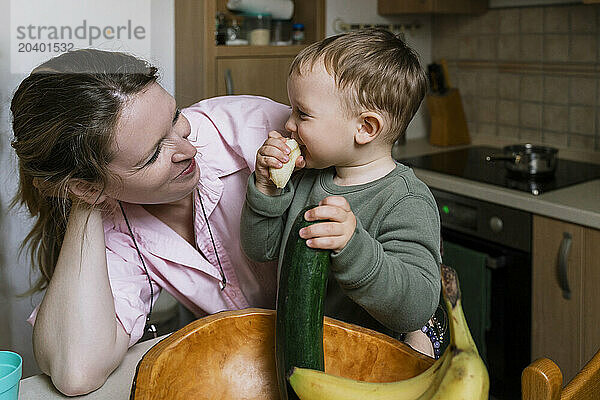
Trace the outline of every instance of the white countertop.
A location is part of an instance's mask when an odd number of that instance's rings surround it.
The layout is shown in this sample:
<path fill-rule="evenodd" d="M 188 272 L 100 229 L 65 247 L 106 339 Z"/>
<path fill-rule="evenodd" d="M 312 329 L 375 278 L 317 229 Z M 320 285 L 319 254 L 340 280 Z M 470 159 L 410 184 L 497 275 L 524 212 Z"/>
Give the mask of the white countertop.
<path fill-rule="evenodd" d="M 169 335 L 165 335 L 158 338 L 139 343 L 131 347 L 126 354 L 123 361 L 120 365 L 109 377 L 106 383 L 99 389 L 85 396 L 77 397 L 92 400 L 129 400 L 131 387 L 138 363 L 146 352 L 156 343 Z M 65 396 L 56 390 L 47 375 L 37 375 L 20 380 L 19 396 L 19 400 L 34 400 L 71 399 L 73 398 Z"/>
<path fill-rule="evenodd" d="M 458 177 L 415 168 L 415 174 L 430 187 L 518 209 L 600 230 L 600 179 L 579 184 L 556 190 L 536 196 L 515 190 L 468 180 Z M 430 145 L 425 138 L 415 140 L 408 140 L 406 145 L 395 147 L 393 152 L 394 158 L 405 158 L 446 151 L 467 146 L 442 147 Z M 559 158 L 596 163 L 600 163 L 600 152 L 577 152 L 572 150 L 560 149 Z M 473 141 L 473 145 L 486 145 L 498 147 L 511 143 L 503 143 L 495 138 L 483 137 Z"/>

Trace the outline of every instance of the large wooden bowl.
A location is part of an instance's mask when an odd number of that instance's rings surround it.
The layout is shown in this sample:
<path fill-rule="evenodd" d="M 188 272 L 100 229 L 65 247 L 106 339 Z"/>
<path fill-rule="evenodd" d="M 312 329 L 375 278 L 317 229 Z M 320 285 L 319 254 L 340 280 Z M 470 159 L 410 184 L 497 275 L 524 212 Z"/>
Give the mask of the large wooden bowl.
<path fill-rule="evenodd" d="M 162 399 L 278 399 L 274 346 L 275 311 L 262 309 L 246 309 L 218 313 L 193 322 L 159 342 L 146 353 L 138 365 L 131 392 L 131 399 L 139 400 Z M 332 374 L 370 382 L 389 382 L 408 378 L 416 375 L 432 364 L 433 360 L 413 350 L 409 346 L 380 333 L 326 317 L 324 327 L 325 371 Z"/>

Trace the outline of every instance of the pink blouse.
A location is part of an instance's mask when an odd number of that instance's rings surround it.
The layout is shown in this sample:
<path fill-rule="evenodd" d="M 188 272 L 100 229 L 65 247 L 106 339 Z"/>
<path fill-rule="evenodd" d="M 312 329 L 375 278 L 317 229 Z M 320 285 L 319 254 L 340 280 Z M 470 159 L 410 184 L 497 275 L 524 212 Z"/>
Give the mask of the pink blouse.
<path fill-rule="evenodd" d="M 240 247 L 239 228 L 241 209 L 244 202 L 247 179 L 254 169 L 256 152 L 271 130 L 283 131 L 285 122 L 290 113 L 290 108 L 266 98 L 251 96 L 230 96 L 206 99 L 181 111 L 191 124 L 190 142 L 199 150 L 195 159 L 202 173 L 194 196 L 196 213 L 194 223 L 198 251 L 169 227 L 139 205 L 123 204 L 136 241 L 148 269 L 153 285 L 155 302 L 162 287 L 198 317 L 224 310 L 258 307 L 274 308 L 276 288 L 276 263 L 254 263 L 245 257 Z M 136 343 L 142 335 L 150 305 L 150 288 L 140 260 L 121 213 L 103 216 L 109 278 L 113 295 L 117 318 L 130 336 L 130 346 Z M 202 210 L 202 205 L 208 218 L 218 254 L 227 282 L 226 289 L 220 290 L 221 275 L 207 225 Z M 34 324 L 37 307 L 27 321 Z"/>

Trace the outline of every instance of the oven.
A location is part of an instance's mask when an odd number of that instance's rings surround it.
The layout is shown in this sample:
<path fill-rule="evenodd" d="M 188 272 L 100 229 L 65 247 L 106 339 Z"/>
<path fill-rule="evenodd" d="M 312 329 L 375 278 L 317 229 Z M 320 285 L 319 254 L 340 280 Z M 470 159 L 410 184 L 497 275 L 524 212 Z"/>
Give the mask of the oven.
<path fill-rule="evenodd" d="M 531 362 L 531 214 L 523 211 L 438 190 L 431 189 L 437 202 L 441 219 L 444 263 L 457 270 L 463 296 L 463 309 L 472 334 L 482 357 L 487 366 L 490 378 L 490 393 L 493 399 L 520 399 L 520 378 L 522 370 Z"/>

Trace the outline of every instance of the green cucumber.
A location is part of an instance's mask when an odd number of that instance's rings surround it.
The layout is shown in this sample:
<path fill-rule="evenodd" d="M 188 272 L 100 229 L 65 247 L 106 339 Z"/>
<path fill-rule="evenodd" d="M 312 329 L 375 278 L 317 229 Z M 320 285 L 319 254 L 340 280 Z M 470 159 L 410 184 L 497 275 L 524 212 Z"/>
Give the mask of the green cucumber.
<path fill-rule="evenodd" d="M 323 333 L 324 302 L 330 263 L 330 250 L 311 249 L 306 245 L 305 240 L 299 237 L 299 230 L 318 221 L 306 222 L 303 214 L 316 206 L 309 206 L 300 211 L 293 224 L 286 245 L 280 272 L 277 296 L 277 307 L 275 336 L 276 368 L 280 395 L 281 399 L 299 399 L 286 378 L 294 366 L 324 371 Z"/>

